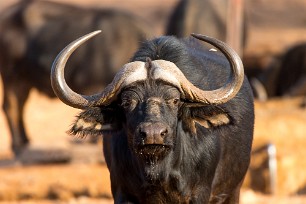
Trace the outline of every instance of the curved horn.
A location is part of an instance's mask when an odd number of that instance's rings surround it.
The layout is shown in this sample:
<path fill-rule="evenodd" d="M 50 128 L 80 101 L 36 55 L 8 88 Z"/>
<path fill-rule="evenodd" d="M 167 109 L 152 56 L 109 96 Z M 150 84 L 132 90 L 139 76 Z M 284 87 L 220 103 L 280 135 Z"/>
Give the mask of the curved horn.
<path fill-rule="evenodd" d="M 202 102 L 207 102 L 211 104 L 221 104 L 226 102 L 231 99 L 237 94 L 241 87 L 244 79 L 244 68 L 240 58 L 236 52 L 225 43 L 214 38 L 203 35 L 197 34 L 190 34 L 194 37 L 202 41 L 204 41 L 214 46 L 220 50 L 225 56 L 229 60 L 232 71 L 232 76 L 226 84 L 222 87 L 218 89 L 210 91 L 205 91 L 196 89 L 194 94 L 197 95 L 197 101 Z"/>
<path fill-rule="evenodd" d="M 101 93 L 93 95 L 88 96 L 79 94 L 70 89 L 65 80 L 64 75 L 64 69 L 67 61 L 70 56 L 78 47 L 91 38 L 102 31 L 95 31 L 79 38 L 71 43 L 67 46 L 59 53 L 54 62 L 51 69 L 51 84 L 54 91 L 58 98 L 66 104 L 75 108 L 84 109 L 90 106 L 96 106 L 109 104 L 117 95 L 121 88 L 127 85 L 136 81 L 143 80 L 147 77 L 147 73 L 144 62 L 132 62 L 127 64 L 122 67 L 116 75 L 113 80 Z"/>
<path fill-rule="evenodd" d="M 58 98 L 66 104 L 73 107 L 83 109 L 98 100 L 99 100 L 99 95 L 95 95 L 89 96 L 81 95 L 77 93 L 70 89 L 65 80 L 64 75 L 64 69 L 69 57 L 78 47 L 91 38 L 102 31 L 95 31 L 79 38 L 71 43 L 62 50 L 58 55 L 54 61 L 52 65 L 51 72 L 51 84 L 54 91 Z"/>

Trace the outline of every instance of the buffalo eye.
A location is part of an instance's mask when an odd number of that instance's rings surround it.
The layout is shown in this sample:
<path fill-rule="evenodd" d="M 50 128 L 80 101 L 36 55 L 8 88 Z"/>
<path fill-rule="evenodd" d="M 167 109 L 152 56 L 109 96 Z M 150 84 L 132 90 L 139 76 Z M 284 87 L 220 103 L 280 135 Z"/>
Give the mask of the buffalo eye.
<path fill-rule="evenodd" d="M 134 110 L 137 105 L 141 99 L 139 95 L 136 91 L 130 90 L 126 90 L 128 91 L 124 91 L 121 95 L 121 107 L 125 109 L 125 111 L 129 112 L 130 111 Z"/>
<path fill-rule="evenodd" d="M 136 106 L 138 102 L 136 99 L 128 98 L 123 98 L 121 104 L 122 107 L 127 111 L 132 111 Z"/>
<path fill-rule="evenodd" d="M 180 99 L 179 98 L 175 98 L 174 100 L 173 98 L 173 104 L 176 105 L 179 103 Z"/>
<path fill-rule="evenodd" d="M 169 99 L 165 102 L 167 102 L 167 104 L 177 106 L 179 104 L 180 100 L 179 98 L 171 98 L 173 99 Z"/>

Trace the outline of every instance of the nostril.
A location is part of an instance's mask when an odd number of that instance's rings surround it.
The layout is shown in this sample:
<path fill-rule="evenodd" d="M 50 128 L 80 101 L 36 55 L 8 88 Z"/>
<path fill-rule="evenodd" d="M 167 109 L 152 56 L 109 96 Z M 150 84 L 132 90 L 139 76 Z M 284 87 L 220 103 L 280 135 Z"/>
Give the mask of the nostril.
<path fill-rule="evenodd" d="M 160 135 L 162 136 L 166 136 L 168 132 L 168 131 L 169 130 L 165 129 L 161 131 Z"/>
<path fill-rule="evenodd" d="M 147 134 L 145 131 L 141 130 L 139 130 L 139 135 L 143 138 L 145 138 Z"/>

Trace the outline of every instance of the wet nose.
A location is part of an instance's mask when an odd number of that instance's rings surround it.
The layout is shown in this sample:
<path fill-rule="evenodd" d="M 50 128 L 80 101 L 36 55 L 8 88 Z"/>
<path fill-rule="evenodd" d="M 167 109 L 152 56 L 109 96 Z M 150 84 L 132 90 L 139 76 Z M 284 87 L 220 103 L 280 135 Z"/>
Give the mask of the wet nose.
<path fill-rule="evenodd" d="M 161 144 L 161 146 L 164 142 L 164 138 L 168 133 L 168 131 L 167 126 L 161 123 L 144 123 L 140 125 L 139 129 L 139 133 L 142 139 L 144 144 Z"/>

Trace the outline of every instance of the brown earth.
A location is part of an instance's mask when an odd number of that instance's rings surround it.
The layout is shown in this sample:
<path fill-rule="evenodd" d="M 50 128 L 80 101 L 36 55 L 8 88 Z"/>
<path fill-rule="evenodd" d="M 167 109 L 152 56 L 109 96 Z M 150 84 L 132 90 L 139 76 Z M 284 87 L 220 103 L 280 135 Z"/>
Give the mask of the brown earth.
<path fill-rule="evenodd" d="M 78 111 L 66 106 L 56 99 L 49 99 L 33 89 L 26 107 L 26 127 L 31 139 L 31 145 L 27 156 L 20 161 L 15 161 L 10 150 L 10 139 L 7 124 L 2 111 L 0 111 L 0 203 L 46 204 L 61 203 L 112 203 L 110 188 L 109 174 L 105 165 L 101 161 L 103 157 L 100 145 L 88 145 L 83 146 L 70 142 L 76 140 L 65 133 L 72 121 L 74 116 Z M 262 203 L 295 204 L 306 203 L 306 175 L 305 171 L 306 163 L 304 158 L 306 154 L 304 137 L 306 133 L 306 109 L 300 108 L 301 99 L 288 100 L 282 99 L 276 99 L 268 102 L 256 102 L 256 117 L 254 142 L 252 162 L 243 187 L 241 203 L 246 204 Z M 300 0 L 292 0 L 289 5 L 287 0 L 273 0 L 267 1 L 247 1 L 248 14 L 251 21 L 249 36 L 249 40 L 245 54 L 249 56 L 264 56 L 268 58 L 273 55 L 281 54 L 283 50 L 298 42 L 306 41 L 306 31 L 303 25 L 306 21 L 305 11 L 306 7 L 306 1 Z M 121 9 L 127 9 L 148 20 L 156 30 L 156 36 L 163 34 L 163 28 L 173 6 L 178 0 L 164 1 L 160 0 L 148 1 L 132 0 L 128 1 L 112 0 L 101 1 L 97 0 L 89 0 L 85 1 L 75 0 L 74 3 L 84 6 L 114 7 Z M 270 179 L 268 174 L 266 152 L 258 154 L 254 152 L 270 142 L 276 146 L 277 154 L 277 188 L 274 196 L 267 194 L 270 190 L 269 185 Z M 45 162 L 43 158 L 44 154 L 54 159 L 59 163 L 47 164 L 30 164 L 34 157 L 41 162 Z M 0 1 L 0 11 L 10 4 L 16 0 Z M 0 82 L 0 103 L 2 104 L 2 86 Z M 72 0 L 57 1 L 72 3 Z"/>

